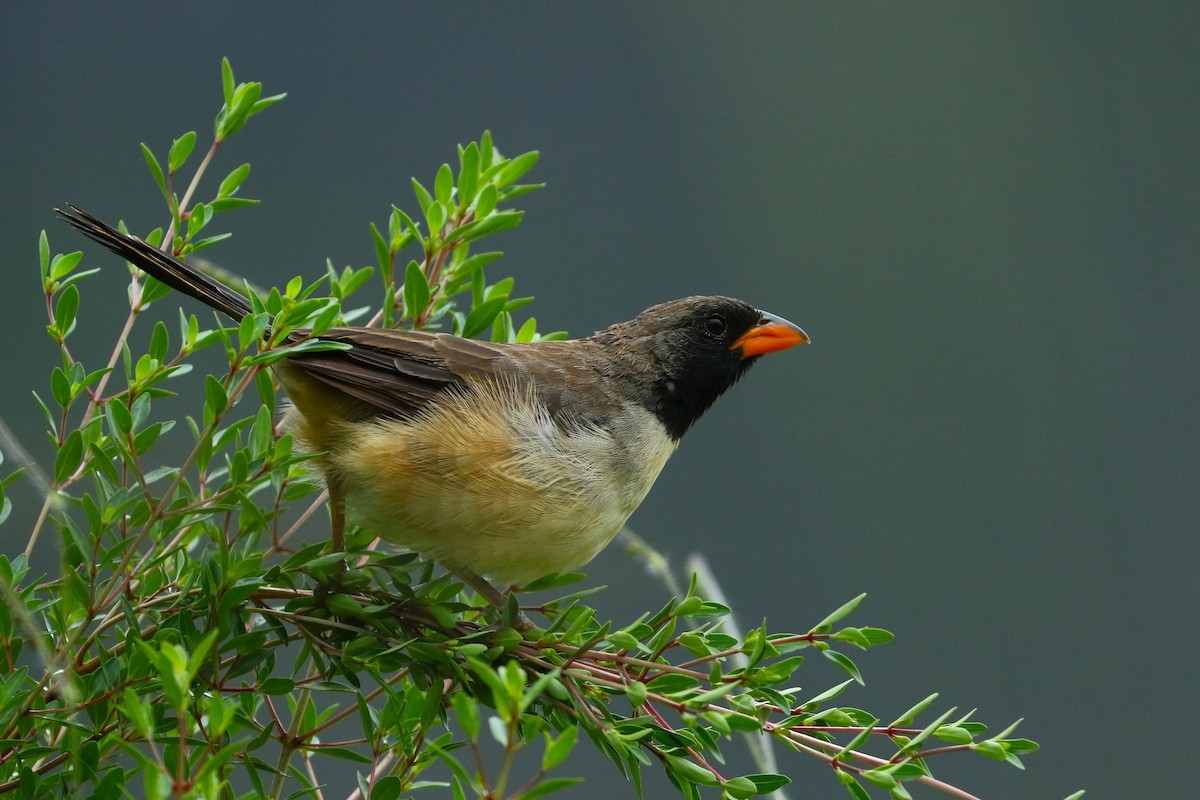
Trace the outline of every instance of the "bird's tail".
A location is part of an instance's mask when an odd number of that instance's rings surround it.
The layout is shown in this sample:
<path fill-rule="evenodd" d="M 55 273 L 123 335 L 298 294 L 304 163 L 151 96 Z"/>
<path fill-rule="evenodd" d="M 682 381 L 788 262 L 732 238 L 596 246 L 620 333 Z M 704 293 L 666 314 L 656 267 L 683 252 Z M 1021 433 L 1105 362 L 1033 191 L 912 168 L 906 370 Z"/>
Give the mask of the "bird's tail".
<path fill-rule="evenodd" d="M 245 297 L 186 263 L 151 246 L 137 238 L 120 232 L 79 208 L 69 205 L 70 211 L 55 209 L 56 213 L 76 229 L 163 283 L 196 299 L 238 321 L 252 310 L 250 304 Z"/>

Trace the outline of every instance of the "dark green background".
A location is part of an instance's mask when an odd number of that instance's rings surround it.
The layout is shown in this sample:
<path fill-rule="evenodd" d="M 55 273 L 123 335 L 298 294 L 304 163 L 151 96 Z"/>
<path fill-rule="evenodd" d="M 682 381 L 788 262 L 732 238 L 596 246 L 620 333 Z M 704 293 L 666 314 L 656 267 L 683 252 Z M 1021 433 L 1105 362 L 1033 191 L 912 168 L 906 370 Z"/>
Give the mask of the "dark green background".
<path fill-rule="evenodd" d="M 237 235 L 211 255 L 264 285 L 373 259 L 366 221 L 383 221 L 391 201 L 413 209 L 408 177 L 432 178 L 435 167 L 487 127 L 505 151 L 542 150 L 535 177 L 550 187 L 528 199 L 526 224 L 500 242 L 521 292 L 535 294 L 541 327 L 585 334 L 663 299 L 690 293 L 731 293 L 803 324 L 816 344 L 767 359 L 695 428 L 632 524 L 677 561 L 695 549 L 708 554 L 743 621 L 801 630 L 859 591 L 870 594 L 856 621 L 895 630 L 900 641 L 860 658 L 869 684 L 842 699 L 887 716 L 931 692 L 998 725 L 1023 715 L 1023 733 L 1044 743 L 1024 773 L 976 758 L 944 761 L 939 774 L 985 797 L 1059 797 L 1084 786 L 1092 797 L 1192 797 L 1200 706 L 1197 688 L 1197 246 L 1200 241 L 1200 6 L 1193 3 L 806 3 L 731 5 L 613 3 L 569 10 L 554 5 L 356 6 L 335 11 L 317 4 L 6 6 L 0 14 L 0 98 L 4 103 L 0 206 L 5 337 L 0 412 L 44 461 L 49 458 L 29 388 L 44 389 L 56 352 L 46 336 L 37 280 L 36 234 L 47 227 L 56 252 L 83 245 L 49 210 L 67 201 L 143 232 L 165 221 L 136 145 L 144 140 L 162 155 L 173 137 L 195 128 L 205 143 L 219 99 L 219 57 L 229 55 L 238 76 L 290 97 L 253 122 L 220 156 L 214 179 L 246 160 L 255 166 L 244 193 L 267 202 L 228 218 Z M 87 261 L 110 275 L 88 283 L 76 353 L 98 367 L 124 315 L 115 260 L 89 248 Z M 602 611 L 622 621 L 662 601 L 662 590 L 615 549 L 595 561 L 590 580 L 620 588 L 596 598 Z M 800 797 L 844 797 L 828 771 L 798 755 L 780 754 Z M 11 491 L 20 508 L 3 530 L 8 553 L 22 546 L 39 500 L 30 488 Z M 572 797 L 633 794 L 601 766 Z M 800 680 L 815 693 L 837 676 L 818 664 Z"/>

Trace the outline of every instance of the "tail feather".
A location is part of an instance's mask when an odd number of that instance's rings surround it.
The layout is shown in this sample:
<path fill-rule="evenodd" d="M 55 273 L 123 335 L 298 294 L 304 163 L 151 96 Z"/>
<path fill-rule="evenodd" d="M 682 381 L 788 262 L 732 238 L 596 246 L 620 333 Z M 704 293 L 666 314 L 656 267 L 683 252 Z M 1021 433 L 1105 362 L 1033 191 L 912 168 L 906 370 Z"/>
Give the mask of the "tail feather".
<path fill-rule="evenodd" d="M 196 299 L 238 321 L 252 310 L 245 297 L 181 260 L 162 252 L 137 238 L 120 232 L 93 216 L 74 206 L 69 206 L 70 211 L 55 209 L 56 213 L 76 229 L 163 283 Z"/>

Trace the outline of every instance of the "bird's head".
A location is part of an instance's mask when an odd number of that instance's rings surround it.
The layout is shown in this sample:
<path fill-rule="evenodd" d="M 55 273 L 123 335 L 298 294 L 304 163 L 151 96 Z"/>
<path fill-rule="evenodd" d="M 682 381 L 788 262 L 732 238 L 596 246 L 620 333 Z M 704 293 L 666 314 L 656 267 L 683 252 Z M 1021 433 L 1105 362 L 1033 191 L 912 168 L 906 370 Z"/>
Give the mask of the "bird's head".
<path fill-rule="evenodd" d="M 694 296 L 655 305 L 628 322 L 619 324 L 596 334 L 596 338 L 618 348 L 628 357 L 621 360 L 637 384 L 639 397 L 658 417 L 676 441 L 760 356 L 810 341 L 804 330 L 780 317 L 757 309 L 737 299 L 718 296 Z"/>

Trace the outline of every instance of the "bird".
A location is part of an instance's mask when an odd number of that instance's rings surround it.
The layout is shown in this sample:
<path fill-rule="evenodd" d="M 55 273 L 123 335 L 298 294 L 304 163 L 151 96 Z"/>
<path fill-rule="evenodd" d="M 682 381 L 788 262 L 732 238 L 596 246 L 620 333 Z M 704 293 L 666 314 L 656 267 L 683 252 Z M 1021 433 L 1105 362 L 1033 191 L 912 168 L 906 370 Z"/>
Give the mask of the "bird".
<path fill-rule="evenodd" d="M 811 341 L 798 325 L 728 296 L 691 296 L 654 305 L 633 318 L 579 339 L 498 344 L 437 332 L 366 327 L 333 327 L 317 337 L 345 348 L 295 352 L 273 365 L 290 403 L 282 424 L 310 453 L 329 493 L 332 550 L 343 551 L 347 521 L 437 562 L 478 591 L 491 605 L 503 608 L 509 596 L 492 582 L 515 585 L 585 565 L 615 537 L 645 497 L 685 433 L 761 356 Z M 238 321 L 252 310 L 247 298 L 181 260 L 112 227 L 77 207 L 54 211 L 83 234 L 165 284 Z M 312 337 L 309 330 L 293 330 L 284 343 L 297 343 Z"/>

